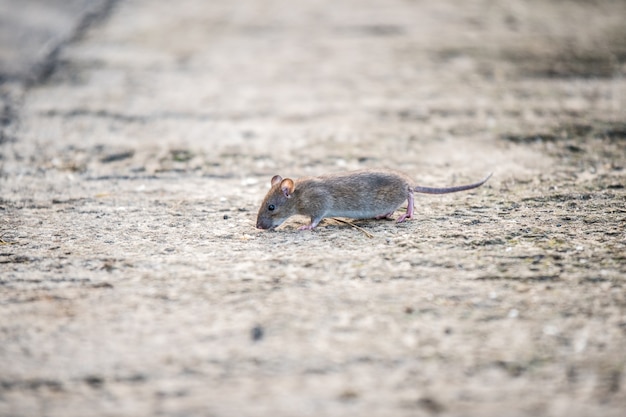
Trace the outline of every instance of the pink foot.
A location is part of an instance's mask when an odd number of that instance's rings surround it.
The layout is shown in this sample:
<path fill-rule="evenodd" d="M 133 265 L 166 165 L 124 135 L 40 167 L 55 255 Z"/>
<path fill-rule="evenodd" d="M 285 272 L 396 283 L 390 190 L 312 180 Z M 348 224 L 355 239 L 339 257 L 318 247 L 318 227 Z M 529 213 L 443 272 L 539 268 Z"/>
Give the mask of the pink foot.
<path fill-rule="evenodd" d="M 311 230 L 315 228 L 319 223 L 321 219 L 319 220 L 312 220 L 310 224 L 308 225 L 302 226 L 297 229 L 299 230 Z"/>
<path fill-rule="evenodd" d="M 414 198 L 412 190 L 410 190 L 407 198 L 408 202 L 406 214 L 402 215 L 397 221 L 399 223 L 403 222 L 407 219 L 409 219 L 413 217 L 414 207 Z"/>
<path fill-rule="evenodd" d="M 393 211 L 388 213 L 387 213 L 383 215 L 376 216 L 375 219 L 388 219 L 392 217 Z"/>

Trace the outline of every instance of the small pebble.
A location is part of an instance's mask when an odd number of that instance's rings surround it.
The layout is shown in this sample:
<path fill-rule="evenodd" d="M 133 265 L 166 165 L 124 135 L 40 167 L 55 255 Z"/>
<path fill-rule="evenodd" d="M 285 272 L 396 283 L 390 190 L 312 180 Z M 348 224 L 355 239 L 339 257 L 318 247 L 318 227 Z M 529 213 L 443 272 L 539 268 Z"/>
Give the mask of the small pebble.
<path fill-rule="evenodd" d="M 262 339 L 264 335 L 264 331 L 262 327 L 259 325 L 257 325 L 253 327 L 251 331 L 251 337 L 254 342 L 258 341 Z"/>

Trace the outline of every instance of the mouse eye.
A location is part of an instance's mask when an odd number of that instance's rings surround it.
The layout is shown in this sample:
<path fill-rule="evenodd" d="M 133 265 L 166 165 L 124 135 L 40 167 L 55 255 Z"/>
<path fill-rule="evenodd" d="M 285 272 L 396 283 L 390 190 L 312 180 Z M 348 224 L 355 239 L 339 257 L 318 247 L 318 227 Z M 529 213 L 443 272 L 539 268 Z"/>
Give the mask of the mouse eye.
<path fill-rule="evenodd" d="M 271 211 L 275 210 L 275 206 L 272 204 L 271 203 L 268 207 L 268 210 Z"/>

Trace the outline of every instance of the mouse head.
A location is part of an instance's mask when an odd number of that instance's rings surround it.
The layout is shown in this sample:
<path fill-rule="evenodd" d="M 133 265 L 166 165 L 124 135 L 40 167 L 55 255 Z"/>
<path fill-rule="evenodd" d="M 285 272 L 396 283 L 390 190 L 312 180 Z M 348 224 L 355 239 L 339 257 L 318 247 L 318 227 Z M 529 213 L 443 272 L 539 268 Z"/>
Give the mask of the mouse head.
<path fill-rule="evenodd" d="M 281 224 L 288 218 L 296 213 L 295 209 L 295 205 L 292 199 L 295 187 L 294 181 L 288 178 L 283 179 L 280 175 L 275 175 L 271 180 L 271 187 L 259 209 L 257 217 L 256 227 L 260 229 L 273 229 Z"/>

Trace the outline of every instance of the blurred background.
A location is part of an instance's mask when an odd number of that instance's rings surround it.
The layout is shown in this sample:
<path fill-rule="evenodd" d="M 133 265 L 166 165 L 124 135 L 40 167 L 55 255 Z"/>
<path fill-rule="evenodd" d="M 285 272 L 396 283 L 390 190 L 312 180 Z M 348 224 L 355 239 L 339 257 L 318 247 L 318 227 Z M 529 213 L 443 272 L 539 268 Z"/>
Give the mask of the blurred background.
<path fill-rule="evenodd" d="M 626 402 L 625 197 L 626 140 L 626 0 L 440 0 L 176 0 L 0 0 L 0 416 L 160 415 L 383 416 L 447 415 L 512 416 L 623 416 Z M 310 234 L 295 231 L 304 221 L 294 217 L 273 234 L 254 229 L 256 211 L 273 175 L 296 177 L 371 166 L 402 169 L 423 186 L 446 186 L 477 181 L 493 170 L 495 175 L 480 189 L 447 196 L 421 196 L 412 222 L 361 221 L 361 230 L 328 220 Z"/>

